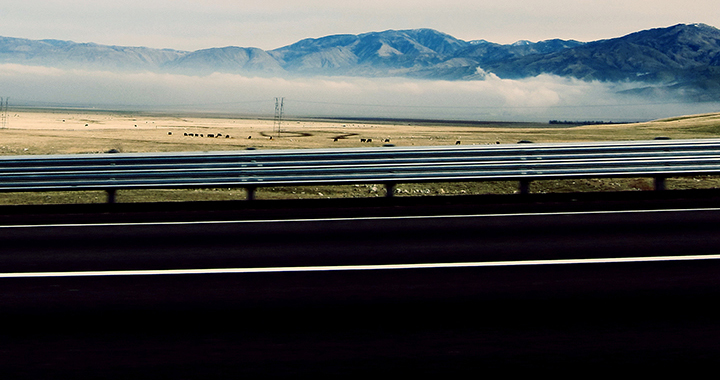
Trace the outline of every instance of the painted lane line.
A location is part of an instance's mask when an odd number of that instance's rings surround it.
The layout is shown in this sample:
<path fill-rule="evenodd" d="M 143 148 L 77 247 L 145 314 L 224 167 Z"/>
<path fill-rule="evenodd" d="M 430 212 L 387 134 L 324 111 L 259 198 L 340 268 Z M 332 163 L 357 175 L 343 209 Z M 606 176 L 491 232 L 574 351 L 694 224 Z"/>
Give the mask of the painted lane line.
<path fill-rule="evenodd" d="M 645 214 L 649 213 L 714 212 L 720 211 L 720 208 L 698 208 L 696 209 L 674 209 L 640 210 L 595 211 L 573 212 L 520 213 L 502 214 L 437 215 L 376 217 L 349 217 L 327 218 L 312 218 L 252 220 L 231 220 L 197 221 L 157 222 L 123 222 L 101 223 L 82 223 L 46 224 L 0 225 L 0 229 L 61 228 L 84 227 L 121 227 L 144 226 L 210 225 L 237 224 L 286 223 L 329 222 L 356 221 L 404 220 L 431 219 L 489 218 L 522 217 L 600 215 Z"/>
<path fill-rule="evenodd" d="M 720 259 L 720 254 L 716 255 L 661 256 L 651 257 L 602 258 L 590 259 L 527 260 L 523 261 L 473 262 L 443 263 L 397 264 L 369 265 L 323 266 L 289 267 L 239 268 L 187 269 L 151 270 L 90 271 L 58 272 L 34 272 L 0 273 L 0 279 L 17 278 L 47 278 L 70 277 L 97 277 L 120 276 L 143 276 L 217 274 L 285 273 L 302 272 L 362 271 L 381 270 L 443 269 L 454 268 L 510 267 L 525 266 L 538 266 L 557 265 L 638 263 L 713 260 Z"/>

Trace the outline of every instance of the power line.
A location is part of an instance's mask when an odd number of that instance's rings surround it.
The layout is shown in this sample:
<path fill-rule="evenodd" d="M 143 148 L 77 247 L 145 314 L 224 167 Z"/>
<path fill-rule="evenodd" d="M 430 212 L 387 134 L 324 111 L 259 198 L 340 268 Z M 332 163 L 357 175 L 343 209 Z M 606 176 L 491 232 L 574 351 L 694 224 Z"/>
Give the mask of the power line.
<path fill-rule="evenodd" d="M 315 104 L 354 107 L 367 107 L 390 108 L 408 109 L 423 108 L 446 109 L 533 109 L 556 108 L 591 108 L 614 107 L 649 106 L 656 105 L 665 105 L 688 104 L 688 102 L 680 101 L 657 102 L 635 103 L 601 104 L 564 105 L 528 106 L 497 105 L 489 106 L 491 105 L 481 106 L 477 105 L 469 106 L 428 105 L 398 105 L 378 104 L 356 103 L 345 103 L 335 102 L 313 101 L 291 99 L 296 103 Z"/>

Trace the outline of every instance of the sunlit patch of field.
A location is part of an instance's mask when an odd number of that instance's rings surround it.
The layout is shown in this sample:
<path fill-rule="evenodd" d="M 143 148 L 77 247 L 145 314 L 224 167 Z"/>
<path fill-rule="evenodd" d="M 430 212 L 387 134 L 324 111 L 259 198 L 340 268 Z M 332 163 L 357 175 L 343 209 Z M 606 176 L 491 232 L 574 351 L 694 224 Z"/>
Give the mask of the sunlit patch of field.
<path fill-rule="evenodd" d="M 130 152 L 217 151 L 245 150 L 249 148 L 262 149 L 378 147 L 388 144 L 397 146 L 464 145 L 478 145 L 515 143 L 521 140 L 548 142 L 645 140 L 663 136 L 674 139 L 709 138 L 720 137 L 720 113 L 686 116 L 640 123 L 608 125 L 573 126 L 536 123 L 490 123 L 347 120 L 291 119 L 282 120 L 279 133 L 273 120 L 196 114 L 170 115 L 123 112 L 62 110 L 10 110 L 6 129 L 0 129 L 0 155 L 34 154 L 91 154 L 111 151 Z M 386 195 L 382 185 L 367 184 L 351 186 L 312 186 L 288 188 L 258 188 L 257 199 L 377 197 Z M 117 202 L 218 200 L 245 199 L 245 189 L 196 189 L 191 190 L 119 190 Z M 398 184 L 395 196 L 483 194 L 513 193 L 517 191 L 517 182 L 494 182 L 434 184 Z M 648 179 L 589 179 L 585 180 L 539 181 L 532 183 L 531 192 L 614 191 L 650 190 L 653 182 Z M 0 204 L 75 203 L 105 202 L 104 192 L 51 192 L 47 193 L 0 193 Z M 720 188 L 720 179 L 708 177 L 668 179 L 668 188 Z"/>

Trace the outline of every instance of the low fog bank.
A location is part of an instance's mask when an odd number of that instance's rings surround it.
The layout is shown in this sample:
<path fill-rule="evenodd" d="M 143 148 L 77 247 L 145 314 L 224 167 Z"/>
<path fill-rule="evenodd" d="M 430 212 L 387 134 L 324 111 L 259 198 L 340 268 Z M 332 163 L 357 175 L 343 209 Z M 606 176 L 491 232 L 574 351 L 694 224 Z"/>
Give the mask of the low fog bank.
<path fill-rule="evenodd" d="M 337 77 L 289 79 L 248 77 L 230 74 L 214 74 L 206 76 L 191 76 L 150 73 L 118 73 L 98 71 L 71 70 L 11 64 L 0 65 L 0 97 L 9 97 L 11 106 L 93 107 L 122 110 L 191 112 L 219 112 L 243 115 L 273 116 L 276 96 L 284 98 L 284 112 L 287 117 L 328 116 L 335 117 L 402 118 L 497 121 L 529 121 L 546 122 L 550 120 L 623 122 L 648 120 L 681 115 L 720 111 L 720 103 L 691 103 L 669 96 L 644 97 L 618 94 L 638 84 L 587 82 L 545 75 L 521 80 L 505 80 L 492 75 L 477 81 L 435 81 L 400 78 L 359 78 Z"/>

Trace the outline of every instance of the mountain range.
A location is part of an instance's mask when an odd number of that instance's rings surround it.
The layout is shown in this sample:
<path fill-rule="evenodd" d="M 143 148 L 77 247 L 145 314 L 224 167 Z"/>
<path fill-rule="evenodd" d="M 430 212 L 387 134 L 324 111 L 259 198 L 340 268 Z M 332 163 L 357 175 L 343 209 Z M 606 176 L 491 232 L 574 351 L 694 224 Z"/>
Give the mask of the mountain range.
<path fill-rule="evenodd" d="M 406 77 L 438 80 L 482 80 L 491 74 L 501 78 L 517 79 L 549 74 L 589 81 L 633 82 L 637 84 L 631 92 L 652 95 L 669 92 L 694 101 L 717 100 L 720 93 L 720 30 L 704 24 L 680 24 L 674 26 L 641 31 L 617 38 L 588 42 L 555 39 L 537 42 L 523 41 L 503 45 L 482 40 L 464 41 L 433 29 L 393 30 L 355 35 L 345 34 L 308 39 L 273 50 L 233 46 L 192 51 L 138 47 L 111 46 L 55 40 L 34 40 L 0 37 L 0 62 L 71 69 L 169 73 L 191 75 L 206 75 L 214 72 L 273 77 L 338 76 L 373 77 Z"/>

